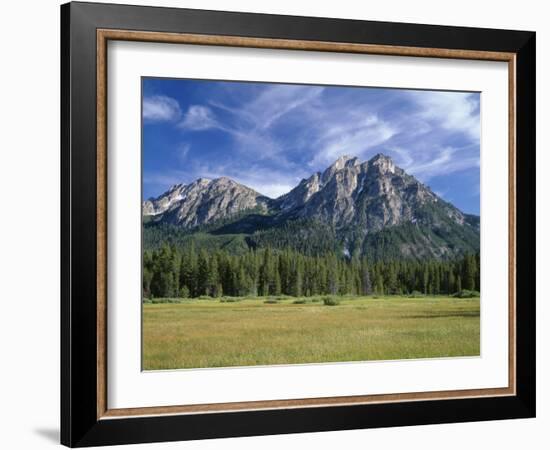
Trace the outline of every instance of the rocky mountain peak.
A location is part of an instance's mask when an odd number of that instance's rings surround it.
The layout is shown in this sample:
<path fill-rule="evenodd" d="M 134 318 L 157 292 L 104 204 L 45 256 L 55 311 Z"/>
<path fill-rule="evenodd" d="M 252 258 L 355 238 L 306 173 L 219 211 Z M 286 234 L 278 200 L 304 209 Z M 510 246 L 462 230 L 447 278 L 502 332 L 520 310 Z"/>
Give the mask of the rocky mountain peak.
<path fill-rule="evenodd" d="M 338 228 L 357 227 L 367 233 L 380 230 L 386 227 L 407 223 L 418 223 L 419 211 L 437 203 L 438 215 L 447 217 L 457 224 L 464 224 L 464 215 L 457 209 L 440 199 L 427 187 L 398 167 L 390 157 L 380 153 L 362 163 L 357 158 L 346 155 L 340 157 L 323 172 L 317 172 L 302 181 L 290 192 L 274 200 L 268 198 L 228 177 L 220 177 L 213 180 L 200 178 L 189 184 L 179 184 L 172 186 L 165 194 L 143 203 L 143 215 L 154 216 L 155 220 L 191 227 L 206 224 L 238 214 L 246 210 L 253 210 L 274 213 L 288 219 L 296 218 L 315 219 Z"/>
<path fill-rule="evenodd" d="M 393 161 L 390 157 L 385 155 L 381 153 L 379 153 L 369 160 L 368 163 L 370 166 L 375 167 L 382 173 L 395 173 L 395 169 L 396 167 Z"/>
<path fill-rule="evenodd" d="M 143 204 L 143 216 L 152 216 L 155 221 L 180 225 L 189 228 L 206 224 L 235 215 L 243 211 L 255 209 L 266 211 L 271 200 L 250 188 L 240 184 L 226 176 L 211 180 L 206 178 L 200 178 L 187 185 L 183 184 L 174 185 L 163 194 L 155 199 L 146 200 Z"/>
<path fill-rule="evenodd" d="M 386 162 L 393 162 L 392 158 L 382 153 L 378 153 L 372 157 L 369 161 L 369 162 L 373 163 L 381 161 Z"/>
<path fill-rule="evenodd" d="M 358 159 L 359 158 L 348 155 L 341 155 L 330 167 L 330 168 L 334 168 L 335 170 L 339 170 L 347 166 L 351 166 L 355 165 L 358 161 Z"/>
<path fill-rule="evenodd" d="M 336 173 L 346 167 L 352 167 L 358 164 L 358 157 L 352 157 L 348 155 L 342 155 L 330 166 L 322 173 L 321 178 L 321 182 L 325 183 Z"/>
<path fill-rule="evenodd" d="M 169 188 L 168 192 L 174 192 L 179 190 L 185 186 L 185 185 L 181 183 L 173 185 Z"/>
<path fill-rule="evenodd" d="M 226 183 L 234 183 L 234 182 L 231 178 L 224 176 L 220 177 L 219 177 L 213 180 L 215 182 L 223 184 Z"/>
<path fill-rule="evenodd" d="M 360 163 L 358 159 L 343 155 L 321 174 L 317 173 L 308 179 L 303 181 L 294 189 L 278 200 L 282 210 L 292 217 L 312 218 L 329 223 L 337 228 L 348 227 L 358 227 L 366 232 L 378 231 L 385 227 L 409 222 L 416 223 L 416 212 L 427 205 L 438 202 L 438 197 L 427 187 L 398 167 L 389 156 L 379 153 L 366 162 Z M 445 209 L 444 214 L 457 223 L 463 223 L 463 214 L 447 202 L 441 202 L 441 209 Z"/>

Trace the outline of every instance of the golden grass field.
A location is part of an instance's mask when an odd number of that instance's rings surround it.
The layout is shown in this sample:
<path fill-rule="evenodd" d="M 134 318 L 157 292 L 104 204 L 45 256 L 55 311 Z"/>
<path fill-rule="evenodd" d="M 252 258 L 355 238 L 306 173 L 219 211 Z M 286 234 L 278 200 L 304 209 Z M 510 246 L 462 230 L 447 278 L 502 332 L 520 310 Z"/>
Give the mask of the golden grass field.
<path fill-rule="evenodd" d="M 326 306 L 323 302 L 293 303 L 296 299 L 288 298 L 274 304 L 266 304 L 263 298 L 248 298 L 235 302 L 222 302 L 218 299 L 203 300 L 191 299 L 176 303 L 143 304 L 143 370 L 263 365 L 444 357 L 461 356 L 475 356 L 480 354 L 480 298 L 462 299 L 443 297 L 412 298 L 400 297 L 343 297 L 338 306 Z"/>

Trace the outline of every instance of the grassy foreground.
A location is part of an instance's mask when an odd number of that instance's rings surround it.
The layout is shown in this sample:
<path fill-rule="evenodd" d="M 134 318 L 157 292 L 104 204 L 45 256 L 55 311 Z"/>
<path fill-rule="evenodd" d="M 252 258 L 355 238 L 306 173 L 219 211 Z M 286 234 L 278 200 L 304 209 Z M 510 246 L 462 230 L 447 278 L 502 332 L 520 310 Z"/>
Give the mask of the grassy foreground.
<path fill-rule="evenodd" d="M 222 302 L 218 300 L 185 300 L 179 303 L 143 304 L 143 370 L 309 363 L 461 356 L 474 356 L 480 354 L 480 337 L 479 298 L 461 299 L 442 297 L 411 298 L 399 297 L 344 297 L 337 306 L 327 306 L 321 302 L 293 303 L 297 299 L 285 299 L 272 304 L 258 298 L 248 298 L 235 302 Z"/>

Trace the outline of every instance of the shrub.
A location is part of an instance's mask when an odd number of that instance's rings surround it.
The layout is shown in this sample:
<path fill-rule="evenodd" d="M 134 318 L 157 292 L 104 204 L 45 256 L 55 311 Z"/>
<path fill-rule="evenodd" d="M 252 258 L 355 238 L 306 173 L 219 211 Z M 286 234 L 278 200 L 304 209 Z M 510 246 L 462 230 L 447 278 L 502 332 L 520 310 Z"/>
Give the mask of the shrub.
<path fill-rule="evenodd" d="M 219 301 L 223 303 L 228 302 L 226 303 L 240 302 L 242 299 L 238 297 L 222 297 Z"/>
<path fill-rule="evenodd" d="M 306 304 L 307 302 L 307 300 L 305 299 L 298 299 L 293 301 L 293 304 Z"/>
<path fill-rule="evenodd" d="M 210 296 L 206 295 L 202 295 L 198 297 L 201 300 L 210 300 L 213 298 Z"/>
<path fill-rule="evenodd" d="M 185 285 L 181 287 L 179 295 L 182 298 L 189 298 L 190 294 L 189 288 Z"/>
<path fill-rule="evenodd" d="M 180 303 L 181 301 L 181 299 L 175 298 L 155 298 L 151 300 L 151 303 L 156 304 L 176 303 Z"/>
<path fill-rule="evenodd" d="M 469 290 L 464 289 L 460 291 L 454 294 L 453 293 L 453 297 L 458 298 L 470 298 L 479 297 L 480 295 L 479 291 Z"/>
<path fill-rule="evenodd" d="M 336 306 L 340 304 L 340 300 L 337 298 L 333 296 L 325 296 L 324 298 L 323 296 L 323 301 L 324 305 L 329 306 Z"/>
<path fill-rule="evenodd" d="M 279 300 L 275 299 L 268 299 L 263 302 L 266 304 L 275 304 L 279 303 Z"/>
<path fill-rule="evenodd" d="M 411 298 L 420 298 L 424 297 L 424 294 L 422 292 L 415 290 L 414 289 L 408 297 Z"/>

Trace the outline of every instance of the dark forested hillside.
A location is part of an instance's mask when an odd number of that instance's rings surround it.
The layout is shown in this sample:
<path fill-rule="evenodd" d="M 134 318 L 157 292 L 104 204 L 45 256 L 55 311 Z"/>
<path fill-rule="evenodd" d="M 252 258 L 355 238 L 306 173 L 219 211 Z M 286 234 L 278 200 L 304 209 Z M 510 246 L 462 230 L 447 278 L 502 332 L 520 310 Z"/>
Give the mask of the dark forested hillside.
<path fill-rule="evenodd" d="M 462 228 L 451 222 L 437 228 L 415 223 L 408 223 L 385 228 L 381 231 L 365 234 L 362 228 L 351 226 L 341 230 L 319 220 L 298 219 L 279 222 L 268 216 L 256 216 L 250 220 L 242 219 L 232 222 L 197 228 L 190 230 L 170 224 L 144 224 L 143 235 L 143 245 L 145 250 L 157 249 L 164 243 L 181 248 L 193 242 L 197 250 L 203 249 L 210 251 L 221 249 L 232 254 L 242 254 L 252 249 L 291 249 L 308 256 L 324 255 L 328 253 L 334 253 L 343 258 L 366 257 L 373 262 L 401 259 L 406 260 L 453 260 L 467 253 L 477 253 L 479 249 L 479 232 L 473 228 Z"/>

